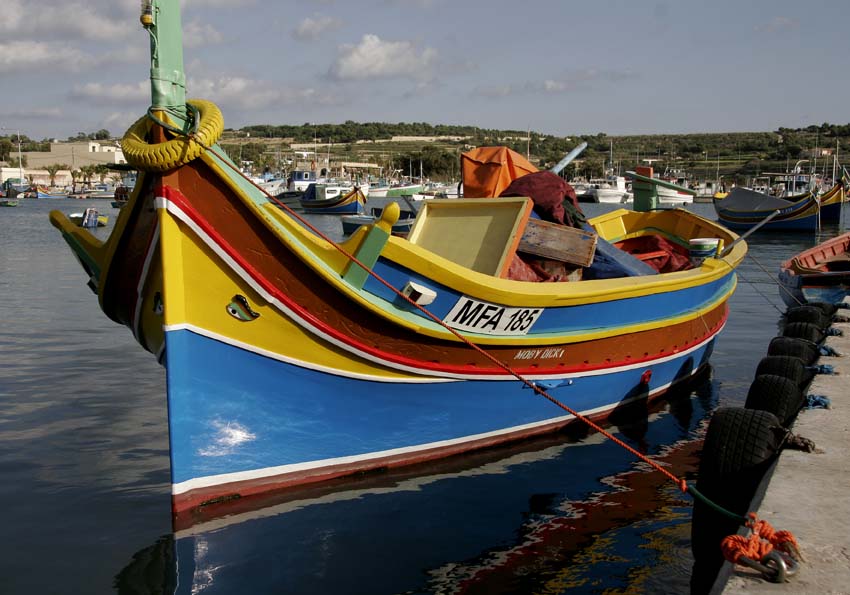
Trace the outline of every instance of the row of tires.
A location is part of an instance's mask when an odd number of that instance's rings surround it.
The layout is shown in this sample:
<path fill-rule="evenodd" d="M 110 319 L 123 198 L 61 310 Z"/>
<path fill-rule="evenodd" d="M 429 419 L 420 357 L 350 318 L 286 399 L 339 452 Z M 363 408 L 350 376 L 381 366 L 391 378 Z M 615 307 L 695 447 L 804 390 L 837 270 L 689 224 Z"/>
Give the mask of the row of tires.
<path fill-rule="evenodd" d="M 793 422 L 805 402 L 805 392 L 815 373 L 813 367 L 820 355 L 820 345 L 824 340 L 836 309 L 831 304 L 812 304 L 791 308 L 786 312 L 782 333 L 771 340 L 766 355 L 759 363 L 744 406 L 719 408 L 714 412 L 707 431 L 696 484 L 697 490 L 712 502 L 739 516 L 746 515 L 758 487 L 768 469 L 778 454 Z M 695 563 L 691 581 L 693 593 L 704 592 L 712 583 L 723 562 L 720 544 L 725 536 L 737 533 L 740 522 L 714 509 L 704 502 L 695 500 L 692 527 L 692 547 Z"/>

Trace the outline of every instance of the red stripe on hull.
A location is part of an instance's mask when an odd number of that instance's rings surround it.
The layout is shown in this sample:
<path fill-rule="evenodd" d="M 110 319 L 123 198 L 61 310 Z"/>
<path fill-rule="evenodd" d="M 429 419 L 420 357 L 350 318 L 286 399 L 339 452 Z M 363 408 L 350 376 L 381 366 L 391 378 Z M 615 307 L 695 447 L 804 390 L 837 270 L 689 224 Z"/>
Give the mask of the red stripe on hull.
<path fill-rule="evenodd" d="M 153 201 L 153 192 L 150 184 L 146 183 L 133 207 L 133 212 L 128 218 L 124 231 L 121 235 L 110 265 L 107 271 L 101 301 L 104 312 L 114 321 L 133 329 L 136 316 L 135 310 L 138 300 L 138 288 L 147 255 L 154 237 L 157 224 L 157 216 L 154 210 L 147 208 Z M 113 263 L 122 263 L 118 267 Z"/>
<path fill-rule="evenodd" d="M 205 209 L 205 214 L 200 212 L 190 200 L 170 183 L 157 189 L 158 193 L 176 206 L 226 254 L 242 267 L 257 284 L 292 311 L 315 331 L 332 338 L 352 350 L 386 362 L 388 366 L 421 370 L 425 373 L 476 376 L 494 375 L 511 376 L 505 370 L 463 344 L 414 334 L 351 302 L 285 249 L 277 249 L 274 259 L 259 257 L 256 265 L 243 256 L 267 253 L 272 242 L 281 245 L 269 230 L 254 225 L 250 213 L 234 215 L 231 209 L 246 208 L 231 198 L 225 211 L 212 205 L 212 195 L 207 193 L 198 206 Z M 705 341 L 720 331 L 729 312 L 725 302 L 700 318 L 667 327 L 579 343 L 517 346 L 485 346 L 486 351 L 522 375 L 542 375 L 582 373 L 647 362 L 662 356 L 675 354 Z M 547 350 L 564 350 L 557 360 L 535 363 L 515 358 L 517 353 L 538 347 Z M 317 309 L 326 318 L 320 319 L 302 305 L 324 303 L 328 307 Z M 287 279 L 286 292 L 268 279 Z M 228 220 L 218 225 L 215 216 L 227 213 Z M 234 242 L 244 242 L 245 246 L 235 247 Z M 409 357 L 410 352 L 420 354 L 418 358 Z M 236 229 L 236 225 L 244 225 L 244 229 Z M 302 292 L 311 292 L 301 299 Z M 338 331 L 346 328 L 347 334 Z"/>

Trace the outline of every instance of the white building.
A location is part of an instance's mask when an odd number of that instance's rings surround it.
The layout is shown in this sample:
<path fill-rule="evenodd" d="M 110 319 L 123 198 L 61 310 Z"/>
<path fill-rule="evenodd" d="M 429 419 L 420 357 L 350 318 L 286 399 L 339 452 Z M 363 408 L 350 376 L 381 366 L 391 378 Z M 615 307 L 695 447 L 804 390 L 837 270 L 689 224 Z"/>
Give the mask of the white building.
<path fill-rule="evenodd" d="M 71 169 L 76 170 L 83 166 L 95 164 L 96 165 L 121 164 L 126 163 L 121 146 L 115 141 L 85 141 L 83 142 L 55 142 L 50 144 L 50 150 L 45 152 L 39 151 L 23 152 L 27 166 L 23 168 L 23 176 L 25 180 L 31 180 L 33 184 L 48 186 L 50 182 L 49 175 L 45 168 L 51 165 L 63 165 L 68 167 L 58 171 L 55 177 L 54 184 L 61 187 L 72 185 Z M 16 167 L 1 167 L 0 172 L 0 183 L 10 178 L 20 178 L 20 170 Z M 119 179 L 121 174 L 116 174 Z"/>

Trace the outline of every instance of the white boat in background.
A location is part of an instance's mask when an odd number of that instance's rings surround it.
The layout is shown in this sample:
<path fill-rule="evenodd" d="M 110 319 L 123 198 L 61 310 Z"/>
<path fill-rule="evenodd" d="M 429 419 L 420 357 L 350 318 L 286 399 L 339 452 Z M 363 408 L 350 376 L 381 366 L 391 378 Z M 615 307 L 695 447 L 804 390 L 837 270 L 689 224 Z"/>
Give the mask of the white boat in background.
<path fill-rule="evenodd" d="M 693 203 L 693 196 L 690 194 L 683 193 L 673 189 L 660 186 L 656 186 L 659 204 L 670 205 L 680 205 Z M 657 177 L 663 180 L 675 184 L 679 186 L 688 188 L 690 187 L 689 176 L 682 171 L 677 169 L 668 169 L 661 175 Z"/>
<path fill-rule="evenodd" d="M 390 186 L 385 180 L 381 179 L 376 181 L 370 181 L 370 193 L 372 197 L 386 197 L 387 192 Z"/>
<path fill-rule="evenodd" d="M 287 188 L 287 179 L 283 178 L 274 178 L 262 182 L 257 185 L 267 193 L 273 196 L 285 191 Z"/>
<path fill-rule="evenodd" d="M 722 187 L 718 182 L 707 180 L 708 181 L 699 182 L 696 187 L 697 194 L 695 198 L 712 198 L 718 193 L 722 191 Z"/>
<path fill-rule="evenodd" d="M 630 194 L 627 190 L 625 177 L 612 174 L 603 178 L 595 178 L 588 181 L 589 187 L 585 194 L 591 196 L 592 202 L 620 204 L 626 202 L 630 199 Z"/>
<path fill-rule="evenodd" d="M 86 198 L 93 199 L 113 199 L 115 195 L 115 188 L 109 184 L 102 183 L 94 186 L 94 188 L 88 191 Z"/>
<path fill-rule="evenodd" d="M 317 182 L 316 172 L 311 170 L 293 170 L 288 178 L 286 191 L 304 193 L 310 185 Z"/>
<path fill-rule="evenodd" d="M 657 189 L 658 200 L 659 204 L 675 205 L 692 204 L 694 196 L 684 193 L 671 189 L 659 186 L 655 189 Z"/>
<path fill-rule="evenodd" d="M 458 198 L 462 196 L 462 188 L 461 184 L 457 183 L 430 182 L 425 185 L 425 189 L 419 194 L 423 199 L 444 198 Z"/>
<path fill-rule="evenodd" d="M 575 192 L 577 197 L 580 199 L 586 196 L 589 191 L 591 187 L 588 181 L 583 179 L 576 179 L 568 181 L 568 182 Z"/>

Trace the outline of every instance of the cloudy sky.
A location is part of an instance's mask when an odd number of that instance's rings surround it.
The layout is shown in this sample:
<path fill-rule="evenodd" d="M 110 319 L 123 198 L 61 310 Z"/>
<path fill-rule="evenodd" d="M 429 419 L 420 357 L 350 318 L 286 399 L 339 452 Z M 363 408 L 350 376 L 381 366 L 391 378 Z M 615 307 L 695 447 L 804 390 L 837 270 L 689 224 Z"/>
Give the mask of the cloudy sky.
<path fill-rule="evenodd" d="M 182 0 L 182 10 L 188 95 L 216 101 L 224 112 L 226 126 L 356 121 L 425 122 L 525 130 L 561 135 L 605 132 L 609 134 L 756 131 L 813 124 L 850 122 L 850 0 L 526 0 Z M 118 136 L 149 104 L 149 38 L 138 22 L 139 0 L 3 0 L 0 32 L 0 126 L 35 138 L 62 137 L 106 128 Z"/>

